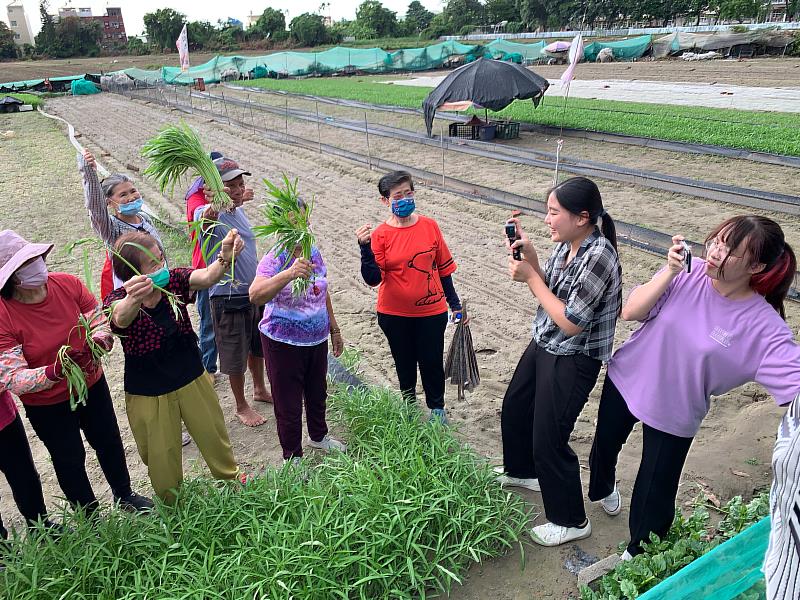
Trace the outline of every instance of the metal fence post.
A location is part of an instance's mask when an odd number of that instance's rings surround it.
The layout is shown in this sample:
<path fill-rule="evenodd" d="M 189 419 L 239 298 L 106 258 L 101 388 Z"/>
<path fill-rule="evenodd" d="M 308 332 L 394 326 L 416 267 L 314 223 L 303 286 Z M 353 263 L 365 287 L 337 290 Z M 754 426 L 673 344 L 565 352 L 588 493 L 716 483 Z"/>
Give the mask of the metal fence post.
<path fill-rule="evenodd" d="M 256 126 L 254 116 L 251 99 L 250 98 L 249 93 L 247 96 L 247 101 L 250 114 L 251 118 L 251 123 L 253 128 L 253 132 L 255 135 L 256 131 Z"/>
<path fill-rule="evenodd" d="M 444 128 L 440 127 L 441 154 L 442 160 L 442 187 L 446 189 L 445 172 L 445 153 L 444 132 Z"/>
<path fill-rule="evenodd" d="M 367 147 L 368 165 L 370 170 L 372 170 L 371 152 L 370 147 L 368 127 L 368 121 L 367 112 L 365 112 L 364 115 L 365 127 L 365 131 Z"/>
<path fill-rule="evenodd" d="M 287 141 L 288 139 L 288 96 L 284 96 L 285 102 L 285 134 Z"/>
<path fill-rule="evenodd" d="M 231 125 L 231 122 L 230 117 L 228 112 L 227 103 L 225 99 L 224 92 L 225 91 L 221 91 L 221 96 L 225 111 L 225 115 L 228 121 L 228 124 Z"/>
<path fill-rule="evenodd" d="M 190 113 L 193 114 L 192 92 L 191 84 L 188 88 L 188 97 L 189 101 Z"/>
<path fill-rule="evenodd" d="M 319 112 L 318 101 L 315 100 L 316 118 L 317 122 L 318 140 L 318 145 L 319 153 L 322 154 L 321 141 L 321 128 L 320 117 Z"/>

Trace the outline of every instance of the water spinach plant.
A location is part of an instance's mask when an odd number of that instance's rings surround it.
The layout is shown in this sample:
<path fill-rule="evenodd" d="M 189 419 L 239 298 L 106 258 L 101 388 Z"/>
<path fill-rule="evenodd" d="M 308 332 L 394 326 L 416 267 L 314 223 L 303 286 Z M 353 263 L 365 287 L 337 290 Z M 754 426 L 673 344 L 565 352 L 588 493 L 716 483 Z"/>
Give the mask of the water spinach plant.
<path fill-rule="evenodd" d="M 462 579 L 466 566 L 504 553 L 520 544 L 530 515 L 522 498 L 498 487 L 489 466 L 442 425 L 422 421 L 420 411 L 386 390 L 373 388 L 353 391 L 337 390 L 330 398 L 331 417 L 348 431 L 348 453 L 304 458 L 300 466 L 268 467 L 247 484 L 196 479 L 185 482 L 173 507 L 158 503 L 154 514 L 145 518 L 115 510 L 93 523 L 79 515 L 68 522 L 72 529 L 55 539 L 37 535 L 13 538 L 0 579 L 0 596 L 20 600 L 68 598 L 195 598 L 276 600 L 301 599 L 311 600 L 401 598 L 424 598 L 445 593 Z"/>
<path fill-rule="evenodd" d="M 262 205 L 262 213 L 265 224 L 252 227 L 256 237 L 271 237 L 275 240 L 271 250 L 277 257 L 285 253 L 286 259 L 284 267 L 288 266 L 294 258 L 296 248 L 300 247 L 300 257 L 311 261 L 312 249 L 316 242 L 315 237 L 311 229 L 310 220 L 313 208 L 313 201 L 307 205 L 300 197 L 297 191 L 298 179 L 292 181 L 283 173 L 283 186 L 277 185 L 266 179 L 264 183 L 272 200 Z M 292 281 L 292 292 L 295 297 L 305 295 L 312 284 L 310 279 L 299 278 Z"/>
<path fill-rule="evenodd" d="M 233 203 L 224 189 L 224 185 L 217 169 L 210 157 L 209 153 L 205 151 L 196 132 L 182 120 L 180 123 L 166 126 L 154 137 L 145 143 L 142 149 L 142 156 L 151 161 L 143 173 L 156 181 L 162 194 L 168 189 L 171 194 L 177 184 L 190 169 L 195 175 L 203 178 L 204 182 L 214 193 L 213 205 L 219 210 L 228 209 Z"/>

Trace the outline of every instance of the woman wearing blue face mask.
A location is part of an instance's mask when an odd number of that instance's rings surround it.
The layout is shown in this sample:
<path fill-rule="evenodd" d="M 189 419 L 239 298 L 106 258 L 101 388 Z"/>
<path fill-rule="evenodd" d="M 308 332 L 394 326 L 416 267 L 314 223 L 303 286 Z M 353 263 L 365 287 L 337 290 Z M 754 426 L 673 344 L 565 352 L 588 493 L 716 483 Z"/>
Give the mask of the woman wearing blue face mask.
<path fill-rule="evenodd" d="M 144 232 L 154 237 L 160 247 L 164 248 L 158 232 L 150 219 L 142 210 L 142 197 L 132 181 L 124 174 L 111 174 L 100 182 L 97 175 L 95 158 L 89 150 L 84 150 L 83 154 L 78 156 L 79 169 L 82 175 L 86 208 L 90 216 L 92 227 L 107 246 L 111 249 L 121 235 L 134 232 Z M 122 282 L 113 275 L 110 258 L 107 254 L 101 278 L 101 298 L 105 298 L 111 291 L 121 286 Z"/>
<path fill-rule="evenodd" d="M 207 289 L 221 280 L 245 244 L 233 228 L 222 241 L 220 255 L 205 268 L 167 268 L 160 249 L 151 236 L 143 233 L 132 233 L 121 236 L 117 242 L 112 260 L 115 272 L 124 282 L 123 286 L 111 292 L 104 300 L 105 307 L 111 309 L 111 330 L 120 336 L 125 358 L 124 385 L 128 420 L 142 460 L 146 464 L 154 490 L 164 501 L 171 502 L 174 498 L 172 491 L 179 486 L 182 479 L 181 422 L 185 424 L 213 475 L 218 479 L 235 479 L 238 474 L 219 400 L 203 367 L 195 333 L 186 306 L 194 301 L 198 290 Z M 174 295 L 180 302 L 174 311 L 162 290 Z"/>
<path fill-rule="evenodd" d="M 448 304 L 455 318 L 460 318 L 461 304 L 451 279 L 457 267 L 435 220 L 416 213 L 413 179 L 408 172 L 397 171 L 385 175 L 378 183 L 381 200 L 391 211 L 391 215 L 373 231 L 368 223 L 356 231 L 362 258 L 361 272 L 366 283 L 373 287 L 379 285 L 377 308 L 379 325 L 386 336 L 394 359 L 401 392 L 409 401 L 415 401 L 418 366 L 431 418 L 447 423 L 444 407 L 445 380 L 443 364 L 444 342 Z"/>

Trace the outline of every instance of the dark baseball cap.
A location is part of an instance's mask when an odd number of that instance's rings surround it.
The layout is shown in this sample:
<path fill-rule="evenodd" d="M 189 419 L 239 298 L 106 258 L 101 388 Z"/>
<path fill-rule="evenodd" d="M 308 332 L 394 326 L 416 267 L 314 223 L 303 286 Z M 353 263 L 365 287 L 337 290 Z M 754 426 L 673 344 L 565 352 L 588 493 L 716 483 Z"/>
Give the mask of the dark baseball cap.
<path fill-rule="evenodd" d="M 251 176 L 251 173 L 240 168 L 237 162 L 225 157 L 221 157 L 213 161 L 219 172 L 223 182 L 227 182 L 241 175 L 246 175 Z"/>

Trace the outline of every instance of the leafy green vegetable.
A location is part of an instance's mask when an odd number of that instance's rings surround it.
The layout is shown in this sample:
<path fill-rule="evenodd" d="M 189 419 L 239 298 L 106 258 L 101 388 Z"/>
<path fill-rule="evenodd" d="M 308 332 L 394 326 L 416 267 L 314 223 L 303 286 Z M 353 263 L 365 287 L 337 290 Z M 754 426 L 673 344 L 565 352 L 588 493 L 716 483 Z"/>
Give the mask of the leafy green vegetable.
<path fill-rule="evenodd" d="M 203 178 L 204 184 L 214 191 L 213 205 L 218 209 L 226 209 L 232 205 L 231 199 L 223 189 L 224 185 L 217 169 L 209 155 L 204 149 L 195 131 L 183 121 L 176 125 L 169 125 L 161 130 L 155 137 L 144 144 L 141 155 L 151 162 L 145 170 L 144 174 L 155 179 L 162 193 L 169 189 L 170 193 L 185 174 L 191 169 L 195 175 Z"/>
<path fill-rule="evenodd" d="M 274 237 L 275 241 L 271 249 L 277 256 L 286 253 L 285 267 L 292 261 L 296 248 L 300 247 L 300 256 L 307 260 L 311 260 L 312 248 L 316 242 L 310 224 L 310 218 L 313 208 L 313 200 L 309 205 L 300 200 L 297 190 L 298 180 L 291 181 L 283 174 L 283 187 L 276 185 L 264 178 L 268 194 L 275 199 L 262 205 L 262 213 L 266 224 L 252 227 L 256 237 Z M 312 282 L 310 279 L 299 278 L 292 281 L 292 292 L 295 297 L 306 294 Z"/>

